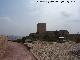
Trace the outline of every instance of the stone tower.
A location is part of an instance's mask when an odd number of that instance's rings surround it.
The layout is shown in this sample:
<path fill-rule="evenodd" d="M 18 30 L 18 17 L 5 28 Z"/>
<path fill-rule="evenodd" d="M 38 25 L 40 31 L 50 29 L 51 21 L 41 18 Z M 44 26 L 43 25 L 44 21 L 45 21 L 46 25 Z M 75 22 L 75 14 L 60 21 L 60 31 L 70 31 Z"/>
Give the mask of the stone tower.
<path fill-rule="evenodd" d="M 46 23 L 38 23 L 37 26 L 37 33 L 40 33 L 38 34 L 45 32 L 46 30 Z"/>

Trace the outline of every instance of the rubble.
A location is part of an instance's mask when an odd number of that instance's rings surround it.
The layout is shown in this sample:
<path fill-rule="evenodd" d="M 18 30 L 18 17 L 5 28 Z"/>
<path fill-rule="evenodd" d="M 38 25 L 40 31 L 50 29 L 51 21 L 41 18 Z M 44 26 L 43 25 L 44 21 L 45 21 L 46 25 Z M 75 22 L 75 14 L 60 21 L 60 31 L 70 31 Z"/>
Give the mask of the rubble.
<path fill-rule="evenodd" d="M 38 60 L 78 60 L 78 58 L 73 56 L 74 55 L 70 54 L 70 52 L 73 48 L 72 49 L 70 48 L 76 44 L 75 42 L 70 42 L 72 41 L 63 43 L 52 42 L 40 41 L 36 41 L 32 43 L 27 43 L 29 47 L 30 46 L 31 47 L 31 51 Z"/>

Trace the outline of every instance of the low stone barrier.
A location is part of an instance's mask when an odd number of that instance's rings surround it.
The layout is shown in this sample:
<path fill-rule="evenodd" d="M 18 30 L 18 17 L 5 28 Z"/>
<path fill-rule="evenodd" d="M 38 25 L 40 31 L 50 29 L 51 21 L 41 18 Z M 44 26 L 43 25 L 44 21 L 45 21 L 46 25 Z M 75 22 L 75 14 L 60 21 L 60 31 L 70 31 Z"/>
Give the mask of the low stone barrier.
<path fill-rule="evenodd" d="M 4 55 L 2 54 L 4 54 L 6 49 L 8 45 L 7 46 L 8 41 L 7 36 L 0 35 L 0 57 Z"/>

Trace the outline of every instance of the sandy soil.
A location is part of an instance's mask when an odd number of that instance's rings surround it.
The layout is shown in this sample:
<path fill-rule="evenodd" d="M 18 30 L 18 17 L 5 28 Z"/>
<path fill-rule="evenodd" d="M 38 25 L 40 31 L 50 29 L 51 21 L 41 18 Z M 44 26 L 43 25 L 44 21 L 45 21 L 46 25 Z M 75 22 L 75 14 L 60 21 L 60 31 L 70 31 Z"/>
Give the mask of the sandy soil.
<path fill-rule="evenodd" d="M 13 42 L 8 42 L 8 49 L 6 51 L 5 55 L 1 58 L 0 59 L 1 60 L 37 60 L 29 50 L 26 49 L 28 48 L 19 43 Z"/>

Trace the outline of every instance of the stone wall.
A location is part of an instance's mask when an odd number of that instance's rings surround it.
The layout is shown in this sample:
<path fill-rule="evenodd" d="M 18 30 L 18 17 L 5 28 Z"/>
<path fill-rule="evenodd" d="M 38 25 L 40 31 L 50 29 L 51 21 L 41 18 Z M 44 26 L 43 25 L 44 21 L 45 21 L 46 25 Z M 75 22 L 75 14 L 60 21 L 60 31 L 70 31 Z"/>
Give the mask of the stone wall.
<path fill-rule="evenodd" d="M 7 47 L 8 40 L 6 36 L 0 35 L 0 57 L 4 55 L 2 54 L 4 54 Z"/>

